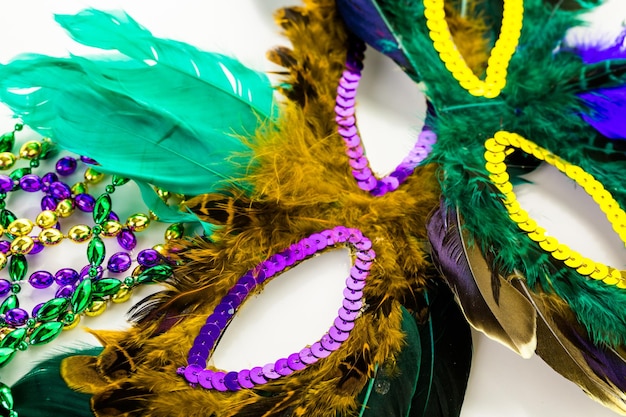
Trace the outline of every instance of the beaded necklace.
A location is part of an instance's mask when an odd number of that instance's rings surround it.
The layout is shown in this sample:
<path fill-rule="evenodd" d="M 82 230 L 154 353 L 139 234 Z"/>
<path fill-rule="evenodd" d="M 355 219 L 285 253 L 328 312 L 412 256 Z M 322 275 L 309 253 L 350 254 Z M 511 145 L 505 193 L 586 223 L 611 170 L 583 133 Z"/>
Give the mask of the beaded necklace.
<path fill-rule="evenodd" d="M 409 153 L 397 167 L 388 175 L 380 179 L 376 178 L 369 166 L 369 161 L 362 146 L 356 123 L 355 114 L 356 95 L 362 70 L 365 45 L 362 41 L 354 40 L 350 44 L 347 55 L 346 68 L 342 74 L 337 91 L 335 111 L 339 134 L 343 138 L 353 175 L 359 187 L 375 196 L 381 196 L 396 189 L 412 174 L 414 170 L 426 157 L 430 152 L 436 140 L 436 135 L 425 124 L 414 146 Z"/>
<path fill-rule="evenodd" d="M 461 87 L 468 91 L 471 95 L 490 99 L 497 97 L 505 86 L 508 66 L 518 44 L 523 23 L 523 15 L 524 11 L 523 0 L 504 0 L 502 22 L 499 36 L 492 49 L 488 61 L 485 80 L 480 80 L 468 66 L 465 60 L 454 44 L 449 27 L 445 19 L 444 0 L 424 0 L 424 13 L 429 30 L 429 35 L 440 58 L 452 75 L 459 83 Z"/>
<path fill-rule="evenodd" d="M 573 250 L 552 236 L 546 236 L 546 230 L 537 224 L 520 205 L 513 190 L 513 186 L 509 179 L 505 158 L 515 147 L 553 166 L 584 188 L 585 192 L 591 196 L 605 214 L 611 225 L 622 241 L 626 244 L 626 214 L 608 190 L 590 174 L 586 172 L 581 168 L 562 159 L 547 150 L 524 138 L 517 134 L 503 131 L 499 131 L 485 142 L 485 166 L 489 174 L 490 179 L 503 195 L 500 199 L 504 204 L 509 216 L 525 234 L 555 259 L 564 263 L 567 267 L 575 269 L 580 274 L 603 282 L 608 285 L 614 285 L 620 288 L 626 289 L 626 271 L 621 271 L 613 267 L 592 260 Z"/>

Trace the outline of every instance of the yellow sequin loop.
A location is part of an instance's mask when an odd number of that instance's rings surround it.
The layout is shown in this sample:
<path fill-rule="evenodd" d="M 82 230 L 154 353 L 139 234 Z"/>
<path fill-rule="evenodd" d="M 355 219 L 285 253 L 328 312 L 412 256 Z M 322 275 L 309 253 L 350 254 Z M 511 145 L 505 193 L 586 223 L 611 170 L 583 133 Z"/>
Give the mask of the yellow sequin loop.
<path fill-rule="evenodd" d="M 436 50 L 446 67 L 463 88 L 467 90 L 473 96 L 489 98 L 496 98 L 505 86 L 509 62 L 519 42 L 523 21 L 523 0 L 504 0 L 503 17 L 499 36 L 492 49 L 488 62 L 485 81 L 480 80 L 472 71 L 455 45 L 451 35 L 449 27 L 445 19 L 444 0 L 424 0 L 424 12 L 430 37 Z"/>
<path fill-rule="evenodd" d="M 601 281 L 608 285 L 614 285 L 620 288 L 626 289 L 626 272 L 592 260 L 575 251 L 551 236 L 546 236 L 546 230 L 538 225 L 520 205 L 517 199 L 507 173 L 505 157 L 513 148 L 517 148 L 555 167 L 577 183 L 592 197 L 606 215 L 614 230 L 626 245 L 626 214 L 609 192 L 592 176 L 576 165 L 571 164 L 543 148 L 517 134 L 503 131 L 499 131 L 494 136 L 485 142 L 485 165 L 492 183 L 501 191 L 504 196 L 502 200 L 511 219 L 534 241 L 554 258 L 562 262 L 582 275 Z"/>

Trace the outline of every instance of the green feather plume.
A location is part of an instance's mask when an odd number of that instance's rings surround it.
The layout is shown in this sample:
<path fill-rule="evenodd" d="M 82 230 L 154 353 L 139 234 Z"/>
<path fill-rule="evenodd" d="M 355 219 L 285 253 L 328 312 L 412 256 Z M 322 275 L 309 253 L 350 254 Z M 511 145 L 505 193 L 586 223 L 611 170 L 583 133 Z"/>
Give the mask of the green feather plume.
<path fill-rule="evenodd" d="M 193 195 L 215 191 L 233 183 L 242 188 L 247 188 L 236 180 L 244 176 L 250 163 L 249 149 L 244 138 L 251 136 L 273 113 L 273 90 L 266 76 L 247 68 L 237 61 L 222 55 L 204 52 L 186 44 L 154 37 L 124 13 L 108 13 L 87 9 L 75 16 L 57 16 L 57 20 L 78 42 L 105 49 L 115 49 L 122 53 L 112 57 L 86 58 L 79 57 L 57 58 L 29 54 L 0 67 L 0 99 L 37 132 L 52 138 L 59 147 L 96 159 L 102 172 L 113 173 L 156 185 L 174 192 Z"/>

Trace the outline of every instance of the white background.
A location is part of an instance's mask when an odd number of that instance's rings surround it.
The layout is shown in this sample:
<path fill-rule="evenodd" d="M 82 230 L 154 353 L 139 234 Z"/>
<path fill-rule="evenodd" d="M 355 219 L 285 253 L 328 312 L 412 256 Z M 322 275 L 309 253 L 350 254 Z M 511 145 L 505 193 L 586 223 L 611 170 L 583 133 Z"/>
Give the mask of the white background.
<path fill-rule="evenodd" d="M 122 8 L 156 35 L 186 41 L 202 48 L 235 56 L 251 67 L 263 70 L 276 69 L 265 60 L 265 51 L 272 46 L 286 43 L 272 19 L 272 12 L 280 6 L 293 4 L 296 0 L 242 0 L 199 2 L 189 0 L 167 1 L 110 1 L 102 0 L 53 2 L 41 0 L 23 0 L 0 3 L 0 61 L 4 62 L 20 52 L 36 52 L 57 55 L 94 52 L 70 41 L 53 21 L 52 13 L 72 13 L 89 6 L 107 9 Z M 241 316 L 229 329 L 215 357 L 216 364 L 228 369 L 277 358 L 280 348 L 269 346 L 256 357 L 240 346 L 249 346 L 253 329 L 267 335 L 279 320 L 312 320 L 313 315 L 319 317 L 321 322 L 299 327 L 297 334 L 275 334 L 265 338 L 293 351 L 302 346 L 301 340 L 312 342 L 328 327 L 341 298 L 340 292 L 348 265 L 345 253 L 339 252 L 296 269 L 272 282 L 262 297 L 255 298 L 241 310 Z M 538 358 L 523 360 L 507 349 L 475 332 L 474 343 L 474 361 L 462 417 L 523 416 L 543 417 L 610 416 L 615 414 L 592 401 L 578 388 L 555 373 Z M 368 52 L 365 77 L 359 95 L 358 117 L 368 154 L 378 172 L 388 172 L 404 155 L 420 127 L 423 114 L 422 100 L 416 87 L 399 71 L 385 59 Z M 597 210 L 581 192 L 550 169 L 542 169 L 532 178 L 540 184 L 518 189 L 518 196 L 539 222 L 564 241 L 592 257 L 623 269 L 626 259 L 624 245 L 615 238 Z M 29 369 L 33 361 L 63 346 L 72 345 L 77 339 L 94 344 L 94 338 L 76 329 L 65 333 L 49 346 L 31 349 L 0 371 L 0 379 L 9 383 Z M 55 249 L 58 256 L 44 255 L 43 267 L 53 271 L 84 258 L 84 247 L 65 245 Z M 617 31 L 626 17 L 626 4 L 619 0 L 607 3 L 607 12 L 594 19 L 604 30 Z M 130 304 L 116 306 L 99 318 L 85 320 L 80 324 L 95 328 L 117 328 L 125 326 L 123 315 Z M 12 126 L 9 112 L 0 113 L 2 133 Z M 139 199 L 130 189 L 128 204 L 136 208 Z M 153 231 L 142 243 L 159 241 L 159 232 Z M 281 295 L 299 291 L 290 304 Z M 141 298 L 143 294 L 136 294 L 131 302 Z M 266 318 L 258 316 L 273 309 Z M 30 215 L 37 215 L 37 208 L 32 208 Z M 295 314 L 281 314 L 287 308 Z M 26 289 L 22 298 L 29 297 Z M 265 327 L 262 322 L 273 324 Z"/>

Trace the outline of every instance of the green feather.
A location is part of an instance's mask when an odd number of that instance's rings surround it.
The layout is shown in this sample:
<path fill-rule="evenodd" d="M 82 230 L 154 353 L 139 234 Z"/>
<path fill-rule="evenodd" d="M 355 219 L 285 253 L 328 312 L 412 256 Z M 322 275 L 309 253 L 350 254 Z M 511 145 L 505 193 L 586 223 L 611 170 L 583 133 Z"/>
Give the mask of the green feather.
<path fill-rule="evenodd" d="M 70 389 L 63 380 L 60 374 L 60 363 L 66 357 L 78 354 L 91 355 L 98 355 L 101 351 L 102 347 L 92 347 L 68 352 L 53 357 L 40 363 L 11 387 L 14 401 L 14 409 L 22 417 L 94 417 L 90 405 L 91 394 L 83 394 Z"/>
<path fill-rule="evenodd" d="M 27 55 L 0 67 L 0 99 L 36 131 L 53 139 L 60 147 L 97 160 L 101 172 L 113 173 L 156 185 L 173 192 L 193 195 L 215 191 L 234 183 L 245 190 L 246 185 L 237 181 L 246 174 L 250 161 L 249 148 L 245 141 L 271 116 L 273 109 L 273 90 L 266 76 L 247 68 L 235 60 L 218 54 L 203 52 L 183 43 L 156 38 L 123 13 L 110 14 L 93 10 L 87 10 L 75 16 L 56 16 L 58 20 L 75 39 L 88 45 L 109 49 L 116 49 L 123 54 L 105 58 L 55 58 L 37 55 Z"/>

